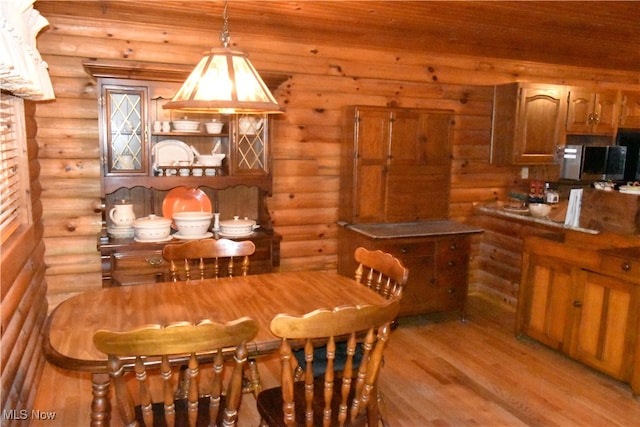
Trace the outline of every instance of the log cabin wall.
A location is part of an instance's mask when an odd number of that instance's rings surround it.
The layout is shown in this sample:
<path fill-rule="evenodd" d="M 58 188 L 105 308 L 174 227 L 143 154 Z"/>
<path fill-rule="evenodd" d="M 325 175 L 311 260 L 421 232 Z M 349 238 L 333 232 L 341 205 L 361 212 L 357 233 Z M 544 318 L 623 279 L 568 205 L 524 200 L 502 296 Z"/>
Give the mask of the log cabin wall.
<path fill-rule="evenodd" d="M 451 203 L 451 219 L 466 221 L 473 217 L 475 203 L 504 199 L 508 191 L 525 186 L 518 167 L 498 167 L 489 163 L 493 85 L 518 81 L 607 87 L 640 90 L 637 73 L 590 69 L 449 55 L 427 55 L 395 50 L 352 48 L 344 41 L 334 45 L 307 43 L 301 33 L 297 39 L 281 39 L 265 34 L 261 37 L 243 34 L 241 27 L 232 29 L 232 44 L 247 52 L 258 70 L 287 74 L 289 78 L 274 93 L 287 112 L 274 120 L 275 137 L 272 145 L 274 189 L 268 204 L 275 230 L 282 235 L 280 270 L 335 270 L 337 261 L 337 229 L 341 108 L 351 104 L 449 109 L 455 111 Z M 38 48 L 49 65 L 57 101 L 37 106 L 39 158 L 42 168 L 45 256 L 51 308 L 75 293 L 100 288 L 100 260 L 96 247 L 96 235 L 100 228 L 100 177 L 96 83 L 85 71 L 81 63 L 91 58 L 153 63 L 196 64 L 203 50 L 217 44 L 217 29 L 205 34 L 192 28 L 136 22 L 134 16 L 127 22 L 110 20 L 108 11 L 100 18 L 78 19 L 68 14 L 45 14 L 52 27 L 38 38 Z M 518 244 L 501 237 L 504 225 L 487 219 L 482 224 L 491 232 L 477 238 L 473 253 L 470 284 L 481 281 L 512 298 L 519 260 Z M 547 178 L 558 171 L 530 167 L 530 178 Z"/>
<path fill-rule="evenodd" d="M 32 408 L 44 363 L 42 348 L 41 330 L 47 313 L 47 306 L 43 235 L 43 207 L 41 201 L 42 189 L 39 180 L 39 169 L 36 139 L 37 127 L 34 115 L 36 106 L 28 100 L 24 103 L 32 210 L 32 224 L 23 231 L 17 232 L 2 245 L 1 290 L 1 339 L 0 343 L 2 372 L 1 391 L 2 410 L 22 410 Z M 3 415 L 2 426 L 17 425 L 25 421 L 12 421 Z"/>

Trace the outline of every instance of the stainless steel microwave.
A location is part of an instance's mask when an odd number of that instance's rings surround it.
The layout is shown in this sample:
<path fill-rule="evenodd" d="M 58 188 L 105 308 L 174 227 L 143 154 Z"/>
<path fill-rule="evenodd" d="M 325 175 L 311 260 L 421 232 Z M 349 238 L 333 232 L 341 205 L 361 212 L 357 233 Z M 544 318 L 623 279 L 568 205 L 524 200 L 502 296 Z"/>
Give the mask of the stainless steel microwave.
<path fill-rule="evenodd" d="M 621 146 L 583 145 L 566 145 L 564 148 L 561 172 L 561 178 L 569 180 L 593 181 L 608 180 L 622 180 L 624 176 L 627 147 Z"/>

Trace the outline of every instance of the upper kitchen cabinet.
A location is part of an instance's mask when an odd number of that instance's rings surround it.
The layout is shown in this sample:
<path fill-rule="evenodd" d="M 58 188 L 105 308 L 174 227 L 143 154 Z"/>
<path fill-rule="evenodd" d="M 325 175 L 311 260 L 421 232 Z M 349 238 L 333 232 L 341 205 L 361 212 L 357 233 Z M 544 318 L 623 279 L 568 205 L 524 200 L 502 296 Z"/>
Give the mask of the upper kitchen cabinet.
<path fill-rule="evenodd" d="M 620 117 L 618 126 L 621 128 L 640 128 L 640 92 L 622 92 L 621 101 Z"/>
<path fill-rule="evenodd" d="M 340 219 L 352 223 L 400 222 L 448 218 L 451 159 L 451 139 L 453 116 L 452 111 L 372 107 L 358 107 L 348 107 L 345 116 L 344 134 L 345 138 L 342 148 L 341 184 L 339 213 Z"/>
<path fill-rule="evenodd" d="M 620 95 L 618 91 L 614 90 L 604 90 L 596 91 L 588 89 L 576 87 L 569 87 L 567 119 L 566 122 L 566 130 L 568 134 L 605 135 L 611 135 L 615 134 L 618 122 L 620 99 Z"/>
<path fill-rule="evenodd" d="M 564 126 L 566 114 L 566 92 L 563 86 L 523 83 L 515 83 L 506 85 L 495 86 L 492 131 L 491 162 L 500 165 L 547 165 L 556 163 L 556 154 L 559 146 L 564 145 Z"/>

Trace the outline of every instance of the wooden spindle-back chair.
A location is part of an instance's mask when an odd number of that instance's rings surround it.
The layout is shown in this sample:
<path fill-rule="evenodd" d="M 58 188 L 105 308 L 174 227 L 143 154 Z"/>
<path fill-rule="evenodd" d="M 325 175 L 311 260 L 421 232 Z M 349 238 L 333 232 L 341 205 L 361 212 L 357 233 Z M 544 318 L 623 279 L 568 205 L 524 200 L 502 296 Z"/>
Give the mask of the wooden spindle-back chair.
<path fill-rule="evenodd" d="M 377 390 L 378 376 L 383 358 L 383 352 L 389 338 L 391 321 L 398 315 L 399 299 L 392 299 L 380 305 L 346 306 L 317 310 L 298 317 L 281 313 L 273 318 L 270 325 L 271 332 L 282 339 L 280 350 L 281 362 L 281 386 L 263 391 L 258 395 L 257 404 L 262 420 L 261 426 L 305 425 L 310 426 L 377 425 L 379 420 Z M 294 382 L 294 367 L 291 342 L 303 343 L 306 360 L 305 381 Z M 347 336 L 346 362 L 342 372 L 336 373 L 333 362 L 336 356 L 336 340 Z M 353 368 L 356 345 L 358 336 L 364 336 L 362 359 L 357 369 Z M 319 340 L 326 341 L 326 356 L 321 362 L 314 359 L 314 346 Z M 313 371 L 315 363 L 325 363 L 323 376 L 314 377 Z"/>
<path fill-rule="evenodd" d="M 224 426 L 236 425 L 238 416 L 237 410 L 242 396 L 243 367 L 247 359 L 246 342 L 254 338 L 258 330 L 257 322 L 249 318 L 242 318 L 223 324 L 205 320 L 196 325 L 186 322 L 176 323 L 165 326 L 153 325 L 130 331 L 120 332 L 102 330 L 95 333 L 93 340 L 96 348 L 108 355 L 107 369 L 113 380 L 118 411 L 124 425 L 162 425 L 205 426 L 209 425 Z M 208 353 L 213 354 L 213 368 L 210 382 L 206 388 L 199 380 L 202 376 L 199 367 L 199 357 Z M 174 365 L 184 365 L 186 360 L 188 382 L 186 398 L 175 398 L 182 394 L 173 376 Z M 125 365 L 133 365 L 138 391 L 139 405 L 135 404 L 125 379 Z M 162 384 L 161 402 L 152 401 L 152 376 L 159 373 Z M 225 376 L 224 349 L 233 356 L 233 366 L 225 386 Z"/>
<path fill-rule="evenodd" d="M 235 241 L 228 239 L 201 239 L 179 244 L 166 245 L 163 249 L 163 257 L 170 262 L 170 273 L 173 281 L 200 279 L 211 277 L 219 277 L 239 275 L 248 275 L 250 262 L 249 257 L 255 253 L 255 244 L 251 241 Z"/>
<path fill-rule="evenodd" d="M 355 274 L 355 280 L 367 286 L 373 290 L 387 298 L 401 298 L 404 286 L 408 279 L 409 270 L 405 267 L 399 259 L 388 253 L 378 250 L 369 250 L 362 247 L 358 247 L 353 254 L 358 265 Z"/>
<path fill-rule="evenodd" d="M 215 278 L 226 277 L 231 277 L 235 275 L 245 275 L 249 274 L 250 262 L 249 257 L 255 253 L 255 244 L 251 241 L 236 241 L 222 238 L 220 239 L 206 239 L 190 241 L 180 244 L 166 245 L 163 249 L 163 257 L 170 262 L 170 272 L 173 281 L 188 280 L 202 280 L 209 277 Z M 260 377 L 255 358 L 249 358 L 249 374 L 245 381 L 244 392 L 257 395 L 261 389 Z"/>

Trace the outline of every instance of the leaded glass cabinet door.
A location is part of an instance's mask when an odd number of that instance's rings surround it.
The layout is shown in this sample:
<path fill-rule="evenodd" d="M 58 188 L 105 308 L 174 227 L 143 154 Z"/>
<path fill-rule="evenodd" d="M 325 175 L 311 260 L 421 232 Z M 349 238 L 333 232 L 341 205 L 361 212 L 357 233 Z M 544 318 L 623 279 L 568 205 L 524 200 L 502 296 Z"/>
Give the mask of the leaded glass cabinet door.
<path fill-rule="evenodd" d="M 234 123 L 233 130 L 234 145 L 231 173 L 235 175 L 268 175 L 270 166 L 269 163 L 269 147 L 268 142 L 269 136 L 268 115 L 240 115 L 234 116 L 235 120 L 229 121 Z"/>
<path fill-rule="evenodd" d="M 148 174 L 147 111 L 148 89 L 144 87 L 110 86 L 103 86 L 102 110 L 103 166 L 105 175 L 129 175 Z"/>

